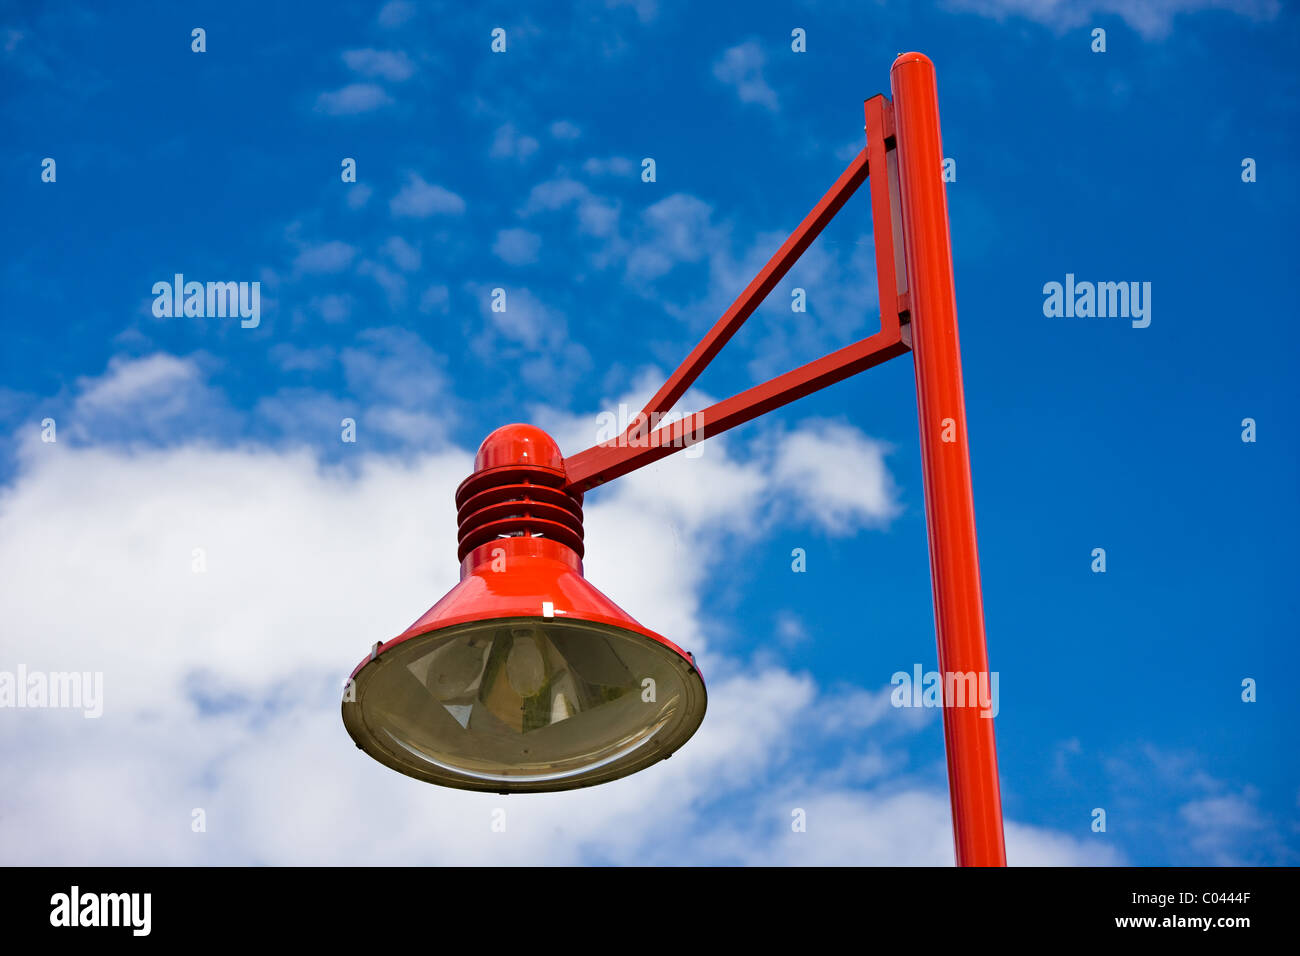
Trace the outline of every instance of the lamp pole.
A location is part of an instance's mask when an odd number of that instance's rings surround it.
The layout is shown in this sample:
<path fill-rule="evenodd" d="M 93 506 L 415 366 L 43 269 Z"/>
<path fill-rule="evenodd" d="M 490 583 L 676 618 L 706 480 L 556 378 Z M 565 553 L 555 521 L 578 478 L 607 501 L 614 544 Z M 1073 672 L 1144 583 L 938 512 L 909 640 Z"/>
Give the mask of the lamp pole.
<path fill-rule="evenodd" d="M 984 623 L 951 252 L 934 66 L 924 55 L 910 52 L 895 60 L 891 73 L 908 288 L 912 313 L 912 339 L 939 665 L 946 689 L 950 675 L 976 674 L 977 680 L 990 681 Z M 958 865 L 1006 865 L 993 718 L 975 706 L 945 706 L 943 716 L 956 854 Z"/>

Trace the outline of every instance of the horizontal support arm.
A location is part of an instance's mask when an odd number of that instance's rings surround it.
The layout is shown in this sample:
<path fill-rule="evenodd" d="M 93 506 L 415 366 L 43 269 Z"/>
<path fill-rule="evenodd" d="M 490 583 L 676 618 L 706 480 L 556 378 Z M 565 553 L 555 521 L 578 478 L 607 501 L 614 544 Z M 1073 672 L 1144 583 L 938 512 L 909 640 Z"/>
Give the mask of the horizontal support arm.
<path fill-rule="evenodd" d="M 565 460 L 569 491 L 583 492 L 644 466 L 814 392 L 909 351 L 898 328 L 894 326 L 729 398 L 701 411 L 641 435 L 625 434 L 609 442 L 592 447 Z"/>

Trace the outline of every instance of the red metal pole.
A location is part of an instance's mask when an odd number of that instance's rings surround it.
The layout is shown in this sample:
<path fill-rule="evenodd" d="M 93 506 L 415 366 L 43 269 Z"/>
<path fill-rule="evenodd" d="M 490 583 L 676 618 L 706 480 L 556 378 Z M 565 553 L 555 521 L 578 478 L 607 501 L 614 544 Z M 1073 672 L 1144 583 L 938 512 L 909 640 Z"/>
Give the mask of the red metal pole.
<path fill-rule="evenodd" d="M 897 57 L 891 73 L 920 434 L 939 661 L 946 691 L 950 675 L 977 674 L 977 680 L 990 681 L 986 646 L 945 187 L 942 178 L 942 154 L 934 64 L 925 56 L 912 52 Z M 944 725 L 957 865 L 1006 865 L 993 718 L 976 701 L 957 706 L 945 696 Z"/>

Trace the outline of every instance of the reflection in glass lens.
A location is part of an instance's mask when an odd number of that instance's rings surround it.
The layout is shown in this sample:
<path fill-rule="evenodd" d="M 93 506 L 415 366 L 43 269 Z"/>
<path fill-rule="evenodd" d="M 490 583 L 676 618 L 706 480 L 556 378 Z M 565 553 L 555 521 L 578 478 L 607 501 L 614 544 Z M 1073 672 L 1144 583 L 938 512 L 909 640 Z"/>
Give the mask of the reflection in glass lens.
<path fill-rule="evenodd" d="M 444 639 L 415 639 L 396 646 L 380 658 L 361 701 L 365 721 L 382 744 L 409 759 L 482 780 L 551 781 L 608 764 L 648 744 L 660 728 L 682 718 L 685 670 L 674 651 L 619 629 L 582 622 L 518 619 L 453 628 Z"/>

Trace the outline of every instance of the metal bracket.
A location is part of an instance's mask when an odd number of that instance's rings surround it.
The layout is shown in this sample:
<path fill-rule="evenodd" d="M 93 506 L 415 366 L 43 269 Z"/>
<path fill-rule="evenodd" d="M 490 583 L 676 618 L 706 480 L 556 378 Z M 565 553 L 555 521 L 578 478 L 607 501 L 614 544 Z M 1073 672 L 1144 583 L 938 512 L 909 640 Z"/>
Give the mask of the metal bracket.
<path fill-rule="evenodd" d="M 910 350 L 910 302 L 907 286 L 892 104 L 884 95 L 877 95 L 864 102 L 867 144 L 774 255 L 636 417 L 622 435 L 564 459 L 568 491 L 582 492 L 618 477 Z M 858 188 L 869 177 L 881 321 L 880 332 L 747 390 L 681 420 L 657 428 L 658 422 L 677 402 Z"/>

